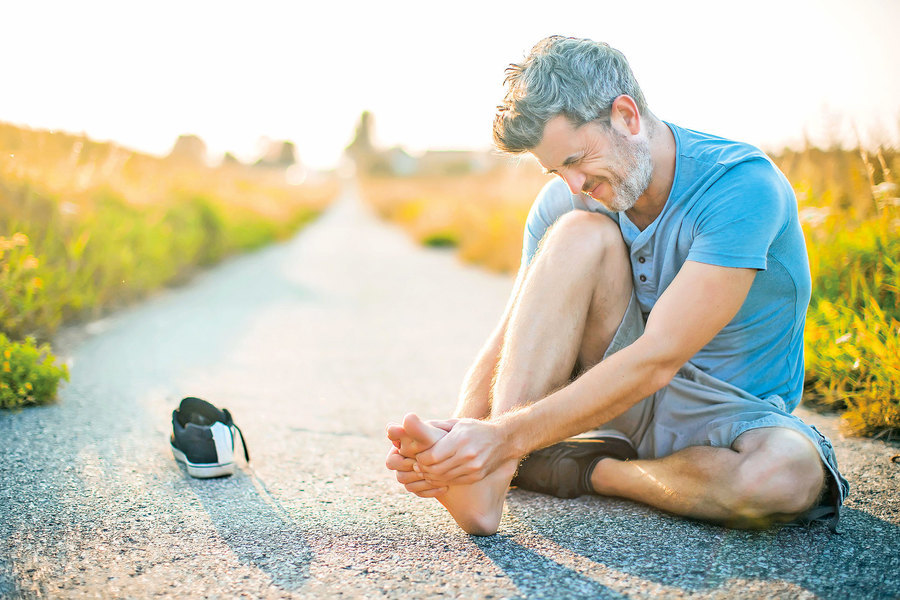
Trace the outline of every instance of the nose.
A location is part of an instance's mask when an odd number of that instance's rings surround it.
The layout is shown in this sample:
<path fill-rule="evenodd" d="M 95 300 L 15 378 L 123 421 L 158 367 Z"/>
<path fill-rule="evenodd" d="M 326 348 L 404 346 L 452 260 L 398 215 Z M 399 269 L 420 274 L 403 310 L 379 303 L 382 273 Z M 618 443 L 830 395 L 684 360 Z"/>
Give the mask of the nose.
<path fill-rule="evenodd" d="M 582 193 L 584 185 L 587 177 L 583 174 L 571 169 L 567 169 L 559 174 L 566 182 L 572 194 L 576 195 Z"/>

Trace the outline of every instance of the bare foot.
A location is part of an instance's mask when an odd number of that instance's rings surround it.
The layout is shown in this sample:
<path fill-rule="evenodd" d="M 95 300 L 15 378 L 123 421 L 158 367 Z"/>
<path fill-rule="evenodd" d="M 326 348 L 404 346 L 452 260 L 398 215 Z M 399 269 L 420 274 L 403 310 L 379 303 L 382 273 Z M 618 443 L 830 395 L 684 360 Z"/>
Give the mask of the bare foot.
<path fill-rule="evenodd" d="M 518 460 L 511 460 L 501 466 L 482 480 L 474 484 L 448 487 L 446 492 L 436 497 L 465 532 L 470 534 L 484 536 L 496 533 L 500 522 L 507 489 L 516 469 Z M 446 431 L 426 423 L 414 414 L 409 414 L 403 419 L 402 432 L 394 431 L 400 444 L 399 452 L 404 456 L 409 456 L 406 452 L 421 452 L 428 449 L 445 435 Z"/>
<path fill-rule="evenodd" d="M 411 412 L 404 417 L 402 426 L 394 424 L 388 425 L 387 434 L 401 455 L 408 458 L 414 458 L 420 452 L 427 450 L 445 435 L 447 431 L 427 424 Z"/>
<path fill-rule="evenodd" d="M 438 440 L 446 434 L 446 430 L 431 426 L 414 428 L 416 435 L 412 436 L 408 434 L 402 425 L 390 424 L 387 428 L 387 436 L 392 442 L 394 446 L 389 453 L 385 463 L 387 468 L 396 472 L 396 480 L 404 486 L 406 490 L 420 497 L 433 498 L 443 494 L 447 491 L 448 487 L 437 487 L 427 482 L 422 474 L 414 470 L 415 462 L 415 457 L 418 453 L 428 449 Z M 418 420 L 420 424 L 425 425 L 422 421 Z"/>

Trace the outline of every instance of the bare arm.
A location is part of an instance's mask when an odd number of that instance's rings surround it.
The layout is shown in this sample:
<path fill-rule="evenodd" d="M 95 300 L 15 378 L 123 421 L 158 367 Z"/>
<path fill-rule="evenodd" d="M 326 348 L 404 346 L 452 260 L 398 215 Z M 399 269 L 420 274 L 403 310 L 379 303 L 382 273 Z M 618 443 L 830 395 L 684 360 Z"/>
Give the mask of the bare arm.
<path fill-rule="evenodd" d="M 667 384 L 681 366 L 712 339 L 738 312 L 754 280 L 756 270 L 721 267 L 688 261 L 654 307 L 643 335 L 631 345 L 597 364 L 575 381 L 540 401 L 486 422 L 459 421 L 447 436 L 416 458 L 432 481 L 456 484 L 471 483 L 481 479 L 503 461 L 516 458 L 590 428 L 602 425 Z"/>

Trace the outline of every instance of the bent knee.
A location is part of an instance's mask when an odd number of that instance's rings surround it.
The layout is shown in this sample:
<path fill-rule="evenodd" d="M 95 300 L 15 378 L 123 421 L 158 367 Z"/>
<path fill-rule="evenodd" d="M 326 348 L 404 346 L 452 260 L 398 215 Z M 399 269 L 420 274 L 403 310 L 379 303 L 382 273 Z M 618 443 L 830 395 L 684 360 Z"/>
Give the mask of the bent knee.
<path fill-rule="evenodd" d="M 755 447 L 744 451 L 745 455 L 735 473 L 730 509 L 738 519 L 759 520 L 773 519 L 790 520 L 804 513 L 818 501 L 825 484 L 825 470 L 818 452 L 811 441 L 798 432 L 782 429 L 763 436 Z"/>
<path fill-rule="evenodd" d="M 615 222 L 606 215 L 582 210 L 575 210 L 567 213 L 559 218 L 549 230 L 540 243 L 541 253 L 557 250 L 562 250 L 571 256 L 602 256 L 612 250 L 621 251 L 625 257 L 625 245 L 619 229 Z"/>

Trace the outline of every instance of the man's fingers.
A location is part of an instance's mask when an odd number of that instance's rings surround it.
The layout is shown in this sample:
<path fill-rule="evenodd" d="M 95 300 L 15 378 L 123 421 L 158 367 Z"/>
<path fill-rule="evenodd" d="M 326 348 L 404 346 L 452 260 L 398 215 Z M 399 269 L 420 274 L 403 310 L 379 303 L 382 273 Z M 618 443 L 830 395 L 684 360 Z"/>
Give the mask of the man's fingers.
<path fill-rule="evenodd" d="M 439 440 L 430 448 L 416 455 L 416 459 L 420 466 L 427 467 L 441 463 L 455 456 L 457 450 L 456 445 L 451 441 L 446 441 L 452 436 L 449 434 Z"/>
<path fill-rule="evenodd" d="M 396 448 L 391 448 L 387 456 L 385 463 L 386 467 L 391 470 L 405 472 L 413 472 L 413 468 L 415 464 L 415 460 L 410 458 L 403 457 Z"/>
<path fill-rule="evenodd" d="M 454 456 L 449 459 L 438 463 L 429 465 L 417 460 L 416 465 L 413 467 L 425 476 L 437 479 L 443 479 L 445 474 L 465 463 L 465 461 L 457 456 Z"/>
<path fill-rule="evenodd" d="M 461 449 L 456 453 L 444 459 L 432 462 L 429 462 L 427 452 L 420 453 L 416 457 L 417 466 L 423 474 L 431 476 L 437 479 L 444 479 L 449 472 L 455 469 L 465 466 L 469 473 L 476 471 L 481 470 L 483 466 L 483 459 L 472 452 Z"/>
<path fill-rule="evenodd" d="M 433 485 L 443 487 L 472 484 L 482 480 L 485 475 L 481 470 L 474 472 L 464 466 L 451 469 L 446 473 L 440 476 L 433 476 L 429 474 L 424 475 L 426 480 Z"/>
<path fill-rule="evenodd" d="M 413 492 L 418 496 L 424 498 L 434 498 L 439 496 L 447 492 L 447 487 L 442 487 L 423 491 L 424 492 Z"/>
<path fill-rule="evenodd" d="M 428 424 L 441 429 L 448 432 L 453 428 L 453 426 L 460 420 L 456 418 L 441 420 L 431 420 L 427 421 Z"/>
<path fill-rule="evenodd" d="M 398 482 L 405 485 L 416 482 L 420 482 L 425 481 L 423 477 L 419 474 L 412 471 L 396 471 L 396 478 Z"/>
<path fill-rule="evenodd" d="M 408 491 L 422 497 L 433 497 L 446 491 L 446 488 L 433 486 L 427 482 L 423 481 L 419 481 L 417 482 L 409 483 L 404 486 Z"/>

